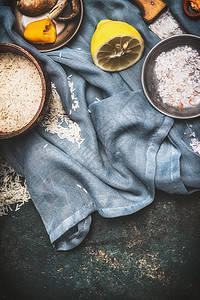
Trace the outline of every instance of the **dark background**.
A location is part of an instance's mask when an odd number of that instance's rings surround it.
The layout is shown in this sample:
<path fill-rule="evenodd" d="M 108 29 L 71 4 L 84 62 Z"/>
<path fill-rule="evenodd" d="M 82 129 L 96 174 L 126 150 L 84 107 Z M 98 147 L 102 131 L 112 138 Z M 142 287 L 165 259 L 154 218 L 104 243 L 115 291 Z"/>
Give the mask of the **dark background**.
<path fill-rule="evenodd" d="M 0 217 L 0 299 L 44 300 L 99 299 L 116 299 L 153 300 L 172 299 L 176 300 L 195 299 L 200 299 L 200 192 L 188 196 L 172 195 L 157 191 L 154 202 L 142 210 L 130 216 L 108 219 L 103 218 L 96 213 L 92 215 L 93 219 L 90 232 L 85 240 L 76 248 L 67 252 L 59 252 L 54 250 L 38 213 L 31 201 L 23 205 L 20 210 L 11 212 L 6 216 Z"/>

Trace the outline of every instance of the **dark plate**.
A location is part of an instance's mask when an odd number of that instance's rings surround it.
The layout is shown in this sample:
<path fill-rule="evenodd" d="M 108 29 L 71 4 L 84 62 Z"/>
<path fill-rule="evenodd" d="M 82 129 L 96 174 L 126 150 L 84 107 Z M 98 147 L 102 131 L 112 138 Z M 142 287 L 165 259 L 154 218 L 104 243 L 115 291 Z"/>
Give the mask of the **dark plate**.
<path fill-rule="evenodd" d="M 200 116 L 200 104 L 193 107 L 185 108 L 180 109 L 168 104 L 163 102 L 161 98 L 157 89 L 158 85 L 158 81 L 155 74 L 155 62 L 157 58 L 163 51 L 167 52 L 179 46 L 183 46 L 188 45 L 195 49 L 200 53 L 200 37 L 194 35 L 186 34 L 176 35 L 163 40 L 153 47 L 147 56 L 144 62 L 142 70 L 142 83 L 144 92 L 150 103 L 159 111 L 164 114 L 174 118 L 185 119 L 194 118 Z"/>
<path fill-rule="evenodd" d="M 43 45 L 39 44 L 35 44 L 28 42 L 31 44 L 41 52 L 47 52 L 58 49 L 68 43 L 75 35 L 79 29 L 82 21 L 83 15 L 83 4 L 82 0 L 75 0 L 76 4 L 80 6 L 80 12 L 78 16 L 72 20 L 67 22 L 59 22 L 54 20 L 55 24 L 56 24 L 57 36 L 56 41 L 52 44 L 47 44 Z M 39 16 L 35 17 L 31 17 L 23 15 L 18 9 L 16 5 L 14 5 L 13 10 L 16 20 L 15 25 L 15 29 L 19 35 L 23 38 L 24 38 L 24 30 L 28 23 L 41 19 L 44 19 L 47 15 L 48 12 Z M 68 13 L 69 12 L 66 12 L 66 17 Z M 62 15 L 64 12 L 63 10 Z"/>

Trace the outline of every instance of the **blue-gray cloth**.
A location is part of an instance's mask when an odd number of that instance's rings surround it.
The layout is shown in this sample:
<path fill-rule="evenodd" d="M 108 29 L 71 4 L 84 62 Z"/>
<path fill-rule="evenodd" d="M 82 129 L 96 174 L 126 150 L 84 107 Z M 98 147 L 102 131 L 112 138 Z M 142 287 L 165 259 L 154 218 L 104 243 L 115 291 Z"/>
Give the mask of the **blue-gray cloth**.
<path fill-rule="evenodd" d="M 191 193 L 200 189 L 200 165 L 199 154 L 194 152 L 190 144 L 191 140 L 190 133 L 195 132 L 196 138 L 200 140 L 200 119 L 184 120 L 175 120 L 160 113 L 151 106 L 143 94 L 141 83 L 141 70 L 144 59 L 148 52 L 160 39 L 151 31 L 143 21 L 138 8 L 127 0 L 84 0 L 84 17 L 79 31 L 69 44 L 58 50 L 49 52 L 45 54 L 38 51 L 13 31 L 12 26 L 15 20 L 10 8 L 2 0 L 0 8 L 0 41 L 12 42 L 21 46 L 29 51 L 43 63 L 62 100 L 66 113 L 70 115 L 71 119 L 78 124 L 81 130 L 80 135 L 83 140 L 80 146 L 65 139 L 60 139 L 58 135 L 46 132 L 44 127 L 38 126 L 27 135 L 0 142 L 0 151 L 2 156 L 21 174 L 25 177 L 30 195 L 42 219 L 53 246 L 59 250 L 68 250 L 77 246 L 86 236 L 90 229 L 92 212 L 98 211 L 101 216 L 109 218 L 131 214 L 145 207 L 153 201 L 156 188 L 171 193 L 179 193 L 184 194 Z M 137 64 L 130 68 L 120 72 L 110 73 L 102 71 L 93 64 L 90 52 L 90 41 L 97 24 L 101 19 L 107 19 L 125 21 L 138 29 L 144 39 L 145 49 L 143 57 Z M 172 1 L 167 2 L 188 33 L 200 35 L 200 20 L 191 20 L 182 12 L 182 0 Z M 79 102 L 79 108 L 71 111 L 72 101 L 67 78 L 70 74 L 75 91 L 75 95 Z"/>

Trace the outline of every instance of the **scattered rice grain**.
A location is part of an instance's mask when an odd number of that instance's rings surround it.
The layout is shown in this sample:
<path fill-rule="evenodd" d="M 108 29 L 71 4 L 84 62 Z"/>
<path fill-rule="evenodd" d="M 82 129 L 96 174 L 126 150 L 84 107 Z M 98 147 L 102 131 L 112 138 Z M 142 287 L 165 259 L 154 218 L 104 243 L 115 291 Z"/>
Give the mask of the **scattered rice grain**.
<path fill-rule="evenodd" d="M 26 182 L 23 177 L 18 174 L 11 166 L 0 157 L 0 216 L 7 215 L 9 211 L 13 211 L 12 206 L 16 205 L 15 206 L 15 210 L 19 210 L 22 205 L 30 200 L 30 196 L 27 189 Z"/>
<path fill-rule="evenodd" d="M 43 119 L 40 125 L 46 129 L 44 130 L 53 134 L 57 134 L 59 138 L 63 139 L 67 139 L 69 142 L 78 144 L 78 147 L 80 147 L 80 144 L 85 140 L 80 137 L 81 130 L 78 124 L 72 120 L 70 118 L 66 113 L 62 105 L 62 102 L 60 97 L 56 89 L 55 85 L 52 84 L 52 87 L 50 101 L 50 106 L 49 111 Z"/>

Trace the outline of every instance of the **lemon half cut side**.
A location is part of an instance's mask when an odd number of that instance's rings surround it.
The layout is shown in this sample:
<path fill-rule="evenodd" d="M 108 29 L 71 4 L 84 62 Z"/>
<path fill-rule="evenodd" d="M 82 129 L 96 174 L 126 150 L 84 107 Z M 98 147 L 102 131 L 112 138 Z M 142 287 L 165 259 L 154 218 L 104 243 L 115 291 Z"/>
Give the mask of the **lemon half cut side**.
<path fill-rule="evenodd" d="M 139 32 L 133 27 L 127 23 L 119 21 L 105 20 L 101 20 L 98 24 L 96 29 L 92 37 L 91 44 L 91 52 L 94 64 L 103 70 L 112 72 L 116 71 L 120 71 L 125 69 L 135 64 L 142 57 L 144 48 L 144 42 Z"/>

